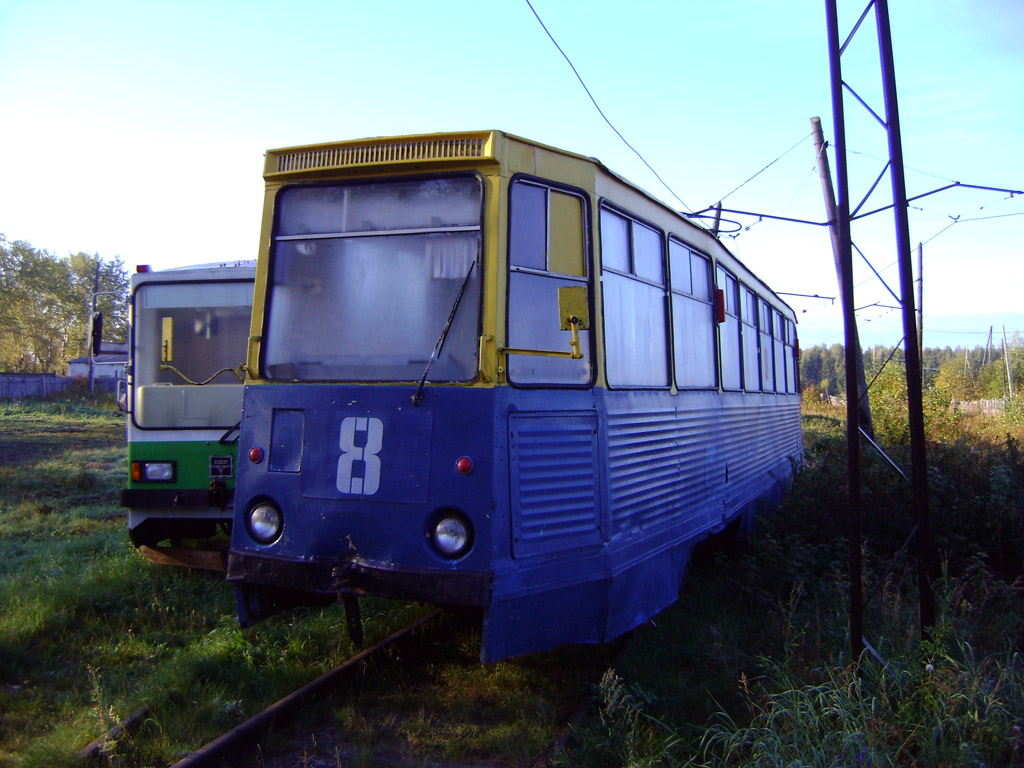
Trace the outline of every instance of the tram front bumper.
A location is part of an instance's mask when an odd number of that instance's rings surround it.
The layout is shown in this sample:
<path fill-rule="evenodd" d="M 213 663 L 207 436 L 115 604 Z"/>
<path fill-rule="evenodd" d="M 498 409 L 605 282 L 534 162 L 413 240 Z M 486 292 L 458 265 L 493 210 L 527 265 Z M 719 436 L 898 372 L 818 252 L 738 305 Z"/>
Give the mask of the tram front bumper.
<path fill-rule="evenodd" d="M 490 572 L 460 571 L 399 567 L 393 564 L 379 563 L 356 557 L 316 562 L 281 559 L 259 554 L 230 551 L 228 557 L 226 580 L 255 587 L 283 588 L 318 596 L 333 595 L 374 596 L 430 603 L 444 606 L 485 607 L 490 604 L 492 576 Z"/>

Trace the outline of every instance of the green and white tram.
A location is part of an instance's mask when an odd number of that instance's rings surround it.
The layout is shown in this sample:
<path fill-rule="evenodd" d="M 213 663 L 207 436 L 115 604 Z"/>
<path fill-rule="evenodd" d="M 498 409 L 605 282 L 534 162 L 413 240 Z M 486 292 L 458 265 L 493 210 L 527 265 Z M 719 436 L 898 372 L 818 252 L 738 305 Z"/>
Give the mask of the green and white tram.
<path fill-rule="evenodd" d="M 243 389 L 242 374 L 251 314 L 255 265 L 254 261 L 193 266 L 156 272 L 142 266 L 131 278 L 128 390 L 123 406 L 127 412 L 128 482 L 121 496 L 121 505 L 127 507 L 130 540 L 153 560 L 219 568 L 220 554 L 205 555 L 201 546 L 182 546 L 183 541 L 211 538 L 230 529 L 237 457 L 237 426 L 241 417 Z"/>

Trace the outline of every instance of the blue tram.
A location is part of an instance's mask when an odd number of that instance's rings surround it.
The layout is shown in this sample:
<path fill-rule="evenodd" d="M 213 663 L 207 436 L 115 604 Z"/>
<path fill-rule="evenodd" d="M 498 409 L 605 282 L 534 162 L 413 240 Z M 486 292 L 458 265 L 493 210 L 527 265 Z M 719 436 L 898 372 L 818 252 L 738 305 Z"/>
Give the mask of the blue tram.
<path fill-rule="evenodd" d="M 343 599 L 350 610 L 364 594 L 482 609 L 482 660 L 490 661 L 571 643 L 605 642 L 640 624 L 675 600 L 694 544 L 750 517 L 761 503 L 780 497 L 802 452 L 793 311 L 707 232 L 592 159 L 495 131 L 371 139 L 277 150 L 266 155 L 266 197 L 254 301 L 228 577 L 235 585 L 240 619 L 248 624 L 290 605 Z"/>

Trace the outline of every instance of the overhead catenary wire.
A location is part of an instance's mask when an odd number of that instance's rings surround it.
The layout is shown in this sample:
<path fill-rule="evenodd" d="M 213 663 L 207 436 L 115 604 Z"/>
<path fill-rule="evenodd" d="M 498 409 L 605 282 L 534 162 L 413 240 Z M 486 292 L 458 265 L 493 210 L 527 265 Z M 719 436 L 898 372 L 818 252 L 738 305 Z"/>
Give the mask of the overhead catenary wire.
<path fill-rule="evenodd" d="M 672 188 L 643 156 L 623 135 L 610 120 L 600 106 L 569 57 L 558 43 L 537 12 L 530 0 L 524 0 L 548 37 L 570 67 L 597 111 L 605 122 L 619 138 L 643 163 L 666 189 L 688 212 L 692 212 L 691 208 L 678 196 Z"/>
<path fill-rule="evenodd" d="M 722 202 L 754 179 L 769 168 L 778 162 L 802 144 L 814 134 L 809 133 L 773 160 L 725 195 L 719 198 L 718 202 Z"/>
<path fill-rule="evenodd" d="M 916 168 L 904 164 L 904 168 L 936 179 L 950 183 L 958 183 L 956 180 Z M 881 162 L 887 162 L 885 159 L 868 153 L 847 148 L 847 154 L 857 155 Z"/>
<path fill-rule="evenodd" d="M 669 193 L 687 211 L 694 215 L 693 210 L 687 205 L 643 155 L 612 122 L 600 105 L 570 57 L 558 42 L 530 0 L 526 0 L 526 4 L 548 38 L 568 65 L 601 118 L 631 152 L 633 152 Z M 736 238 L 765 219 L 788 221 L 794 223 L 815 224 L 821 226 L 827 223 L 770 215 L 720 209 L 724 212 L 758 216 L 754 222 L 744 227 L 739 221 L 729 219 L 735 227 L 731 232 L 717 232 L 720 236 Z M 952 187 L 958 187 L 1008 192 L 1011 199 L 1020 191 L 965 184 L 941 175 L 908 166 L 900 166 L 912 171 L 949 183 L 949 187 L 924 193 L 910 199 L 915 200 Z M 721 198 L 717 204 L 733 195 L 799 147 L 814 134 L 808 134 L 787 149 Z M 922 244 L 930 242 L 952 227 L 956 223 L 1024 214 L 1011 213 L 996 216 L 963 218 L 959 217 L 926 240 Z M 895 295 L 881 277 L 881 273 L 891 268 L 897 261 L 877 271 L 864 253 L 858 250 L 863 260 L 891 294 Z M 848 149 L 850 153 L 877 160 L 881 159 L 867 153 Z M 696 213 L 694 218 L 710 218 L 702 215 L 711 210 L 707 208 Z M 892 206 L 886 206 L 861 215 L 866 216 L 885 210 Z M 799 189 L 787 205 L 787 210 L 799 193 Z M 870 282 L 870 277 L 856 286 Z"/>
<path fill-rule="evenodd" d="M 805 175 L 788 201 L 781 209 L 782 214 L 784 214 L 791 208 L 793 204 L 799 197 L 807 183 L 817 172 L 816 166 L 812 166 L 806 175 Z M 764 220 L 760 218 L 745 226 L 742 225 L 737 222 L 737 228 L 734 232 L 718 234 L 725 234 L 735 240 L 745 233 L 751 231 L 751 229 L 757 225 L 762 223 Z M 769 219 L 769 223 L 775 223 L 775 219 Z M 793 146 L 798 146 L 803 143 L 804 139 L 797 143 L 799 144 Z M 782 158 L 781 157 L 772 162 L 773 163 Z M 772 165 L 770 163 L 768 167 L 767 165 L 764 170 Z M 751 177 L 748 181 L 752 180 L 755 177 Z M 791 148 L 787 153 L 793 149 Z"/>

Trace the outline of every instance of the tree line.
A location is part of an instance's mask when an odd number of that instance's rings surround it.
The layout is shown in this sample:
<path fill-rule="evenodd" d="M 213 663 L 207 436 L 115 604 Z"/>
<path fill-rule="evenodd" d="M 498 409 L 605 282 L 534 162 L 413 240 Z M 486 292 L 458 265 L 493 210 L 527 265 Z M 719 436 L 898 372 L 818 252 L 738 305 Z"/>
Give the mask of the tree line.
<path fill-rule="evenodd" d="M 126 340 L 129 277 L 121 258 L 103 259 L 97 254 L 76 253 L 63 258 L 49 251 L 35 248 L 25 241 L 10 241 L 0 232 L 0 371 L 26 373 L 55 373 L 66 376 L 69 360 L 88 353 L 88 340 L 94 293 L 97 312 L 103 312 L 103 339 L 122 342 Z"/>
<path fill-rule="evenodd" d="M 988 346 L 969 349 L 958 347 L 930 348 L 925 346 L 921 356 L 925 389 L 939 389 L 950 399 L 963 400 L 1000 399 L 1008 396 L 1011 384 L 1016 397 L 1024 388 L 1024 342 L 1018 333 L 1008 340 L 1005 351 L 1001 342 Z M 815 346 L 801 351 L 800 366 L 801 385 L 805 390 L 812 389 L 817 395 L 845 397 L 846 386 L 844 348 L 841 344 Z M 895 350 L 881 346 L 875 346 L 862 351 L 866 377 L 869 383 L 885 364 L 902 366 L 904 360 L 902 347 Z"/>
<path fill-rule="evenodd" d="M 93 294 L 97 292 L 96 309 L 104 314 L 104 339 L 126 341 L 129 277 L 121 258 L 106 259 L 81 252 L 63 257 L 21 241 L 10 241 L 0 232 L 0 371 L 67 374 L 69 360 L 87 353 Z M 973 348 L 925 348 L 922 354 L 925 388 L 939 387 L 949 398 L 964 400 L 1005 398 L 1011 382 L 1015 391 L 1024 390 L 1024 341 L 1015 333 L 1004 351 L 1001 344 Z M 846 387 L 843 344 L 819 345 L 802 350 L 800 361 L 801 386 L 820 395 L 844 396 Z M 902 365 L 902 350 L 876 346 L 862 351 L 868 381 L 888 362 Z"/>

